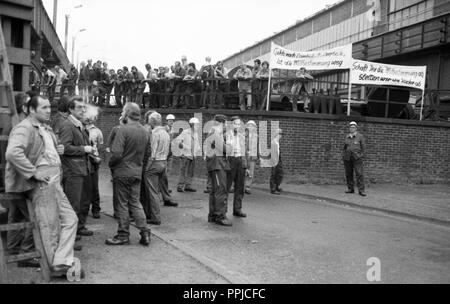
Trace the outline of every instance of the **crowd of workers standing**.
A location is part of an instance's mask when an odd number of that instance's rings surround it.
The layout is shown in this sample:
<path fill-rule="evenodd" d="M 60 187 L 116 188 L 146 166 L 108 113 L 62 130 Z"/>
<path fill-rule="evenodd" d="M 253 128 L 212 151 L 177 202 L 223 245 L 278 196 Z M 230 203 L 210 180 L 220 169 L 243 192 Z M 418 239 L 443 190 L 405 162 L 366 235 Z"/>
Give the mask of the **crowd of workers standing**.
<path fill-rule="evenodd" d="M 245 124 L 240 117 L 232 117 L 232 132 L 225 132 L 228 118 L 223 115 L 216 115 L 209 136 L 212 140 L 210 149 L 203 151 L 198 134 L 199 120 L 194 117 L 189 120 L 189 126 L 175 137 L 176 132 L 173 128 L 176 116 L 168 115 L 164 121 L 161 115 L 155 111 L 146 112 L 142 126 L 141 109 L 138 104 L 131 102 L 125 103 L 120 120 L 105 142 L 100 129 L 95 126 L 98 115 L 98 108 L 85 102 L 82 96 L 62 96 L 58 102 L 58 112 L 52 118 L 50 101 L 45 96 L 20 94 L 15 100 L 21 122 L 12 130 L 6 153 L 7 163 L 5 177 L 6 192 L 23 195 L 23 202 L 13 204 L 9 211 L 9 223 L 16 223 L 29 218 L 25 200 L 30 200 L 35 208 L 47 258 L 54 276 L 66 275 L 70 272 L 80 272 L 80 261 L 74 257 L 74 251 L 83 249 L 77 241 L 95 234 L 87 225 L 90 210 L 94 219 L 100 218 L 99 172 L 103 147 L 108 156 L 113 186 L 113 210 L 118 223 L 117 235 L 104 241 L 108 245 L 125 245 L 130 243 L 130 221 L 134 221 L 141 234 L 140 244 L 146 246 L 150 244 L 150 225 L 161 225 L 160 204 L 171 207 L 178 207 L 169 190 L 168 173 L 174 157 L 178 157 L 181 163 L 177 192 L 197 192 L 192 183 L 197 158 L 205 157 L 208 175 L 209 210 L 208 221 L 223 226 L 232 226 L 227 216 L 228 193 L 234 193 L 233 206 L 233 216 L 238 217 L 248 216 L 242 211 L 244 194 L 250 194 L 251 183 L 245 184 L 246 177 L 251 179 L 258 155 L 250 153 L 249 148 L 256 139 L 256 122 L 250 121 Z M 12 232 L 8 234 L 8 249 L 11 254 L 30 252 L 34 246 L 30 231 L 24 230 L 16 233 Z M 274 166 L 271 182 L 272 193 L 279 194 L 282 177 L 281 158 Z M 280 129 L 272 143 L 273 153 L 279 156 L 279 141 L 282 132 Z M 20 264 L 25 267 L 39 267 L 38 261 L 31 259 Z"/>

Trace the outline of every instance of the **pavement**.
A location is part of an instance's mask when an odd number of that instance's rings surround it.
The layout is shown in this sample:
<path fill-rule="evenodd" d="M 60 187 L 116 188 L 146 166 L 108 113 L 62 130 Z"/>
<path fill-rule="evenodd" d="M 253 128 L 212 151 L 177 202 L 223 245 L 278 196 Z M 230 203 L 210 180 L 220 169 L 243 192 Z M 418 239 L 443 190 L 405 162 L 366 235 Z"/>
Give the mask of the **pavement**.
<path fill-rule="evenodd" d="M 295 197 L 301 197 L 311 199 L 321 203 L 327 203 L 384 213 L 399 216 L 425 221 L 446 226 L 450 226 L 450 185 L 446 184 L 422 184 L 418 185 L 414 184 L 405 185 L 387 184 L 372 184 L 366 188 L 367 197 L 363 197 L 359 196 L 357 190 L 355 194 L 345 194 L 346 189 L 346 185 L 282 184 L 282 196 Z M 261 184 L 254 184 L 252 189 L 257 189 L 269 193 L 269 185 Z M 196 184 L 201 185 L 207 182 L 202 179 L 195 179 Z"/>
<path fill-rule="evenodd" d="M 131 231 L 131 245 L 120 247 L 105 246 L 104 240 L 116 233 L 117 225 L 112 217 L 112 187 L 108 170 L 102 170 L 100 182 L 102 217 L 98 221 L 89 216 L 87 226 L 95 232 L 94 237 L 82 237 L 83 251 L 77 253 L 86 271 L 86 279 L 81 283 L 165 283 L 170 284 L 233 283 L 272 284 L 287 283 L 370 283 L 367 278 L 369 260 L 376 258 L 380 260 L 381 283 L 450 283 L 450 227 L 413 217 L 377 211 L 371 207 L 354 207 L 377 203 L 376 195 L 381 199 L 392 199 L 394 205 L 407 193 L 417 206 L 415 192 L 411 194 L 407 186 L 380 187 L 372 186 L 367 189 L 368 198 L 361 198 L 357 195 L 348 196 L 341 193 L 346 190 L 336 186 L 282 185 L 286 193 L 279 196 L 272 196 L 265 185 L 256 185 L 251 195 L 245 195 L 243 205 L 247 218 L 239 218 L 231 216 L 233 195 L 228 196 L 228 215 L 233 224 L 232 228 L 219 226 L 207 222 L 208 206 L 208 195 L 204 194 L 205 180 L 195 180 L 194 187 L 199 190 L 195 193 L 180 193 L 176 191 L 175 177 L 169 178 L 174 200 L 179 203 L 179 208 L 161 207 L 162 226 L 152 226 L 152 243 L 148 248 L 138 244 L 139 233 L 135 227 Z M 42 283 L 39 272 L 11 267 L 13 282 L 30 283 Z M 434 192 L 436 202 L 444 201 L 448 194 L 438 184 L 433 189 L 418 191 L 430 198 Z M 51 283 L 68 283 L 60 279 Z M 301 187 L 303 193 L 295 192 Z"/>
<path fill-rule="evenodd" d="M 372 184 L 367 190 L 368 197 L 360 197 L 357 192 L 354 194 L 345 194 L 346 187 L 341 185 L 293 185 L 287 184 L 282 186 L 285 195 L 299 195 L 325 202 L 359 208 L 388 213 L 394 215 L 402 216 L 435 223 L 450 226 L 450 185 L 439 184 L 419 185 Z M 266 189 L 265 185 L 255 185 L 255 188 L 262 189 Z"/>

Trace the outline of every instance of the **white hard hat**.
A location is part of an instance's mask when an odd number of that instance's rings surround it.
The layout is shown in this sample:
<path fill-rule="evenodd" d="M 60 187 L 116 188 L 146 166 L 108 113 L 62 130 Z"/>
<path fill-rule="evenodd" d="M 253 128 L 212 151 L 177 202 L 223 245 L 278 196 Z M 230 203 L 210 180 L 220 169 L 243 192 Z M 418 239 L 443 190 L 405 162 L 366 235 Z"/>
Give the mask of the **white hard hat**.
<path fill-rule="evenodd" d="M 247 122 L 247 125 L 252 125 L 257 126 L 256 122 L 252 120 L 251 120 Z"/>
<path fill-rule="evenodd" d="M 170 114 L 166 117 L 166 120 L 175 120 L 176 119 L 174 115 Z"/>
<path fill-rule="evenodd" d="M 199 118 L 193 117 L 195 118 L 191 118 L 189 122 L 189 124 L 198 124 L 201 122 L 197 119 Z"/>
<path fill-rule="evenodd" d="M 349 126 L 356 126 L 357 127 L 358 126 L 356 122 L 352 121 L 353 122 L 350 122 Z"/>

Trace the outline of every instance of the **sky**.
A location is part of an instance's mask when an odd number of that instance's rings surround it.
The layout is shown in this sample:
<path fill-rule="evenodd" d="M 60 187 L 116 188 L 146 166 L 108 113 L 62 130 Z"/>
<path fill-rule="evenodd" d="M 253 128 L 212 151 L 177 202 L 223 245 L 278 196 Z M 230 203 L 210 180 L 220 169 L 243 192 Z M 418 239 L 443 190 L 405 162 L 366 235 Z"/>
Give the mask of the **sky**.
<path fill-rule="evenodd" d="M 154 69 L 159 66 L 169 66 L 180 60 L 182 55 L 186 55 L 189 62 L 193 62 L 200 67 L 205 61 L 205 56 L 211 56 L 213 63 L 223 59 L 273 34 L 282 30 L 338 1 L 337 0 L 189 0 L 58 0 L 57 32 L 64 46 L 65 14 L 70 15 L 69 22 L 68 57 L 72 59 L 72 38 L 79 30 L 86 29 L 76 35 L 74 62 L 85 61 L 90 58 L 108 62 L 110 68 L 130 67 L 134 65 L 143 71 L 146 63 L 150 63 Z M 53 0 L 42 0 L 51 19 L 53 19 Z M 81 8 L 73 8 L 81 4 Z"/>

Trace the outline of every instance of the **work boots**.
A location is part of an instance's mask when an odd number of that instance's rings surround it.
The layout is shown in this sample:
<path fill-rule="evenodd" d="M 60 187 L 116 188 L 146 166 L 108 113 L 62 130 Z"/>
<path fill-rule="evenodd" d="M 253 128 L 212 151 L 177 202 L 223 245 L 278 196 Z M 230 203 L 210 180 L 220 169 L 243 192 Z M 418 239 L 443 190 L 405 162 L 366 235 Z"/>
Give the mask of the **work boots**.
<path fill-rule="evenodd" d="M 145 246 L 149 246 L 151 241 L 150 238 L 150 230 L 145 230 L 147 231 L 141 231 L 140 236 L 141 234 L 140 244 L 144 245 Z"/>

